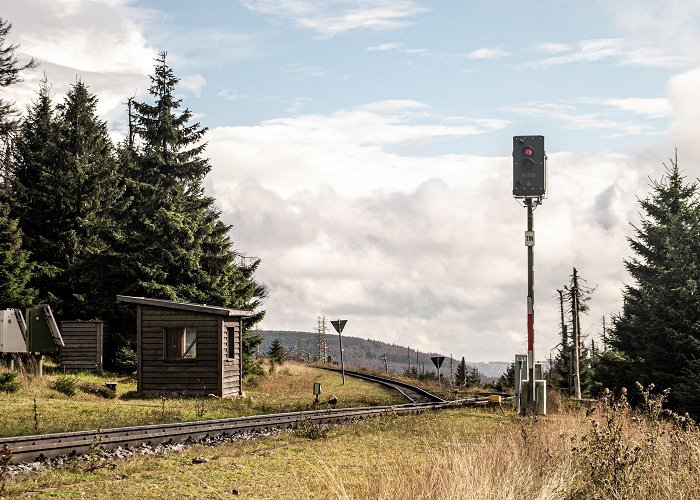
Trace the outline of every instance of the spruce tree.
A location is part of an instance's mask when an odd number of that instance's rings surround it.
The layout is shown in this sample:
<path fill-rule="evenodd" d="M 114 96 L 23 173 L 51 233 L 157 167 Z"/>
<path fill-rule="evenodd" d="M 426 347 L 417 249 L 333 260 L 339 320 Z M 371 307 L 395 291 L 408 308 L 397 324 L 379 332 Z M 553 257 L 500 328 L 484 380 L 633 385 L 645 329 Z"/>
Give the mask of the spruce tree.
<path fill-rule="evenodd" d="M 93 264 L 109 246 L 107 237 L 114 230 L 113 207 L 120 195 L 112 144 L 105 123 L 97 118 L 96 111 L 97 99 L 80 80 L 67 93 L 63 102 L 53 110 L 48 85 L 45 80 L 39 92 L 39 99 L 29 111 L 18 143 L 13 182 L 20 224 L 27 237 L 27 246 L 38 265 L 36 282 L 41 298 L 50 303 L 59 317 L 66 319 L 91 319 L 100 315 L 104 298 L 99 297 L 102 267 Z"/>
<path fill-rule="evenodd" d="M 455 378 L 455 382 L 457 386 L 463 386 L 467 385 L 468 379 L 468 375 L 466 362 L 463 356 L 461 360 L 457 366 Z"/>
<path fill-rule="evenodd" d="M 284 349 L 279 339 L 274 339 L 272 342 L 268 352 L 268 355 L 273 363 L 282 364 L 286 358 L 286 354 Z"/>
<path fill-rule="evenodd" d="M 16 220 L 11 218 L 9 209 L 4 197 L 0 196 L 0 309 L 11 308 L 22 308 L 30 306 L 36 295 L 35 291 L 29 287 L 28 283 L 31 276 L 32 266 L 28 259 L 28 254 L 22 247 L 22 236 Z"/>
<path fill-rule="evenodd" d="M 48 83 L 44 77 L 40 87 L 37 98 L 28 109 L 17 137 L 14 150 L 11 181 L 12 216 L 18 219 L 19 225 L 23 233 L 23 243 L 32 255 L 31 259 L 35 264 L 32 285 L 38 290 L 38 300 L 42 302 L 53 302 L 50 290 L 54 280 L 60 271 L 55 240 L 60 237 L 60 229 L 54 224 L 61 209 L 54 204 L 55 196 L 50 195 L 53 191 L 64 187 L 63 177 L 54 170 L 54 163 L 61 155 L 57 121 Z"/>
<path fill-rule="evenodd" d="M 635 256 L 625 261 L 625 265 L 634 282 L 623 289 L 624 306 L 621 313 L 614 318 L 608 343 L 611 348 L 601 360 L 601 383 L 621 387 L 633 388 L 636 381 L 646 386 L 652 383 L 661 388 L 671 387 L 670 403 L 678 410 L 686 410 L 700 417 L 700 393 L 696 390 L 700 385 L 700 308 L 699 291 L 700 275 L 700 211 L 697 182 L 686 183 L 674 157 L 660 181 L 653 181 L 651 196 L 639 201 L 644 213 L 639 226 L 634 226 L 634 236 L 628 239 Z"/>
<path fill-rule="evenodd" d="M 255 311 L 253 316 L 244 320 L 244 329 L 248 330 L 263 317 L 264 312 L 258 308 L 267 292 L 266 287 L 255 282 L 253 276 L 259 264 L 257 259 L 243 259 L 233 248 L 229 235 L 231 227 L 222 222 L 212 199 L 204 194 L 203 179 L 212 167 L 204 154 L 206 144 L 203 139 L 207 130 L 198 123 L 191 123 L 192 112 L 187 109 L 181 110 L 182 101 L 174 96 L 178 79 L 166 61 L 166 52 L 161 52 L 157 60 L 149 91 L 153 103 L 130 101 L 130 123 L 133 134 L 123 146 L 120 155 L 127 182 L 126 196 L 130 204 L 124 218 L 129 229 L 117 246 L 123 264 L 118 266 L 125 271 L 120 281 L 120 293 L 167 299 L 220 305 Z M 244 332 L 244 345 L 256 338 Z"/>

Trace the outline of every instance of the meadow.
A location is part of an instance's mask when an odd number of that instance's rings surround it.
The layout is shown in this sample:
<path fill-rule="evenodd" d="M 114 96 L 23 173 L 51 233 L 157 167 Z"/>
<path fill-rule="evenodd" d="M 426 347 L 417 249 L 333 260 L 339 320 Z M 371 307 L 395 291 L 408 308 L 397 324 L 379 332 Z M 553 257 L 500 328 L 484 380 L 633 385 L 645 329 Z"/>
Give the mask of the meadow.
<path fill-rule="evenodd" d="M 7 481 L 5 494 L 11 497 L 23 495 L 57 498 L 180 498 L 184 497 L 215 498 L 238 496 L 249 498 L 508 499 L 597 499 L 700 498 L 697 478 L 700 473 L 700 433 L 693 421 L 662 409 L 663 395 L 639 388 L 646 391 L 646 406 L 632 410 L 623 397 L 610 394 L 590 406 L 569 402 L 550 393 L 550 415 L 535 418 L 522 417 L 495 407 L 479 409 L 460 409 L 380 418 L 344 425 L 315 427 L 301 426 L 290 431 L 211 447 L 196 445 L 162 455 L 139 456 L 88 472 L 77 466 L 12 477 Z M 273 407 L 277 398 L 286 399 L 288 381 L 308 392 L 304 376 L 320 376 L 314 368 L 289 364 L 256 388 Z M 350 379 L 348 387 L 360 383 Z"/>

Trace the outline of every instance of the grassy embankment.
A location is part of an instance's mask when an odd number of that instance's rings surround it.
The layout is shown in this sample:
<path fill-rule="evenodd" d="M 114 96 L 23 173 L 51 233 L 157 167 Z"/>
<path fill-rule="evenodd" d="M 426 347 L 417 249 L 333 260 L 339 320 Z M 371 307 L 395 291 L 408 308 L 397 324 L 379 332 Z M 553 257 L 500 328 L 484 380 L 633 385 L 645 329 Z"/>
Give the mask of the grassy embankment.
<path fill-rule="evenodd" d="M 340 375 L 299 364 L 288 363 L 264 377 L 247 380 L 244 386 L 246 397 L 237 399 L 174 397 L 130 397 L 136 387 L 134 377 L 114 377 L 83 374 L 75 377 L 78 389 L 75 395 L 68 396 L 50 388 L 63 374 L 46 375 L 40 378 L 18 377 L 21 387 L 18 392 L 8 394 L 0 391 L 0 437 L 91 429 L 222 418 L 268 413 L 308 410 L 313 408 L 313 382 L 320 382 L 323 388 L 322 401 L 331 395 L 337 395 L 339 407 L 385 405 L 402 403 L 406 400 L 395 392 L 370 383 L 355 380 L 350 384 L 343 385 Z M 117 382 L 117 398 L 107 399 L 81 391 L 79 387 L 87 382 L 102 387 L 107 380 Z"/>
<path fill-rule="evenodd" d="M 490 410 L 456 410 L 386 418 L 323 429 L 302 427 L 290 433 L 211 448 L 196 446 L 163 456 L 143 456 L 87 473 L 78 466 L 12 478 L 7 487 L 8 495 L 35 494 L 48 497 L 73 498 L 81 495 L 98 498 L 158 498 L 192 496 L 217 499 L 237 493 L 246 498 L 422 498 L 515 499 L 526 498 L 599 499 L 700 498 L 697 478 L 700 473 L 700 435 L 696 426 L 661 411 L 658 399 L 650 398 L 646 409 L 634 413 L 624 401 L 611 399 L 599 404 L 590 417 L 580 408 L 566 408 L 552 400 L 549 408 L 558 412 L 535 420 Z M 272 385 L 271 397 L 284 391 L 284 377 Z"/>

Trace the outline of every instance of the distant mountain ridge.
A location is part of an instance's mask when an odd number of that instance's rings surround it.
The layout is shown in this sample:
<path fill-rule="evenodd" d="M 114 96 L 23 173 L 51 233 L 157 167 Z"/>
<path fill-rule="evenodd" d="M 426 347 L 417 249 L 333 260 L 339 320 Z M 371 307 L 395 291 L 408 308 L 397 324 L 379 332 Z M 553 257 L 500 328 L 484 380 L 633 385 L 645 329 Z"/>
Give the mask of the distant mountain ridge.
<path fill-rule="evenodd" d="M 453 375 L 456 371 L 457 365 L 461 360 L 439 353 L 417 352 L 407 347 L 375 340 L 343 335 L 344 362 L 346 367 L 367 368 L 384 371 L 385 367 L 383 355 L 387 357 L 386 364 L 389 372 L 401 374 L 409 367 L 409 362 L 412 368 L 418 366 L 417 370 L 438 373 L 431 359 L 434 356 L 446 356 L 440 370 L 442 376 L 449 377 L 451 360 Z M 274 339 L 278 339 L 287 352 L 298 356 L 301 348 L 303 352 L 303 359 L 319 360 L 319 334 L 314 332 L 261 330 L 257 332 L 264 338 L 259 350 L 262 354 L 267 353 Z M 475 367 L 485 379 L 497 379 L 506 371 L 510 363 L 506 361 L 484 362 L 473 362 L 466 359 L 468 367 Z M 325 334 L 327 351 L 333 362 L 340 362 L 338 334 Z"/>

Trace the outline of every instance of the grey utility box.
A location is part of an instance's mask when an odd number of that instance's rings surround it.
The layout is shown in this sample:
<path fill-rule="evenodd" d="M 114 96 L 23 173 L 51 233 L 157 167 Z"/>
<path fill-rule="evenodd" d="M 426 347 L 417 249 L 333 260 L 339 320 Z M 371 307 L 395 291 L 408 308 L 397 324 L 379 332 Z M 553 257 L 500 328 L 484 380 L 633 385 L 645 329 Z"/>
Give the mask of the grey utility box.
<path fill-rule="evenodd" d="M 5 310 L 0 310 L 0 353 L 27 353 L 27 330 L 23 315 L 19 309 L 7 309 Z"/>

